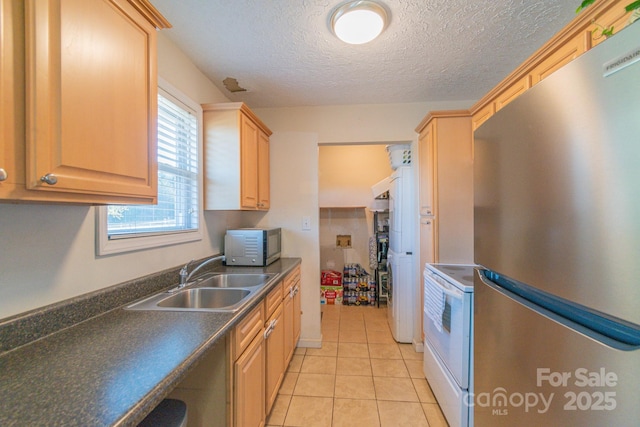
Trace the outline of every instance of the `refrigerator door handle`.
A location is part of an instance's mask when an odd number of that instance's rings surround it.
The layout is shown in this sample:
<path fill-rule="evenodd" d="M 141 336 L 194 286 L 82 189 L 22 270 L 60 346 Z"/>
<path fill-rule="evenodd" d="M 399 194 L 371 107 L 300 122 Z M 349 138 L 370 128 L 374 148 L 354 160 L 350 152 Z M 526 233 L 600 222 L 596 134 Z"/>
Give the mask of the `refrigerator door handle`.
<path fill-rule="evenodd" d="M 477 274 L 482 282 L 493 289 L 539 313 L 610 347 L 625 351 L 640 350 L 640 326 L 634 324 L 597 311 L 542 291 L 526 284 L 514 281 L 490 270 L 478 269 Z"/>

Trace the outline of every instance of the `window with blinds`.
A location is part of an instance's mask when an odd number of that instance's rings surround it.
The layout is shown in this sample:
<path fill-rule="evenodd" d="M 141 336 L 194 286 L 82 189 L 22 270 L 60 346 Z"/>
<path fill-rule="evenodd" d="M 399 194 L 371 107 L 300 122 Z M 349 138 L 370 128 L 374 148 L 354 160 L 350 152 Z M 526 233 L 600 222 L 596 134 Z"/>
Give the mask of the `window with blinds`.
<path fill-rule="evenodd" d="M 107 211 L 108 239 L 131 238 L 156 234 L 179 233 L 198 229 L 199 214 L 198 177 L 198 154 L 197 119 L 195 113 L 159 94 L 158 104 L 158 205 L 108 206 Z"/>

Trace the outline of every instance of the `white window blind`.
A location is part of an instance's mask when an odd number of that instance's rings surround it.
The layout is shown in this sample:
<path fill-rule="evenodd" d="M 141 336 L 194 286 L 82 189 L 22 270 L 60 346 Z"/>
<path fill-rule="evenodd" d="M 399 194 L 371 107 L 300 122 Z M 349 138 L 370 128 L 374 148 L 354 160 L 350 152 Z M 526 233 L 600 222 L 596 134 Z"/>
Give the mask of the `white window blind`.
<path fill-rule="evenodd" d="M 198 126 L 196 114 L 183 105 L 179 105 L 159 94 L 158 103 L 158 205 L 124 206 L 108 206 L 107 211 L 108 240 L 155 235 L 186 232 L 198 230 L 199 212 L 198 165 Z"/>

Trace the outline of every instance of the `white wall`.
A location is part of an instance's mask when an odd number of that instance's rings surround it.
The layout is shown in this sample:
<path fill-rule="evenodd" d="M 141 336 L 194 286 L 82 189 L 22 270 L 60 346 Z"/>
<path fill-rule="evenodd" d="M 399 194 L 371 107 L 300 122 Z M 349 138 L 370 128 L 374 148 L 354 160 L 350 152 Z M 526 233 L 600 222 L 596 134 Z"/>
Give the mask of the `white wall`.
<path fill-rule="evenodd" d="M 429 111 L 468 108 L 472 105 L 474 101 L 463 101 L 459 102 L 443 102 L 396 104 L 353 105 L 277 108 L 262 108 L 254 110 L 263 121 L 274 131 L 287 131 L 314 132 L 318 134 L 318 142 L 322 144 L 338 144 L 347 143 L 351 144 L 407 142 L 414 140 L 415 129 Z"/>
<path fill-rule="evenodd" d="M 369 252 L 369 239 L 373 234 L 373 213 L 365 208 L 321 208 L 320 213 L 320 270 L 330 269 L 342 272 L 345 264 L 352 263 L 360 264 L 369 273 L 373 275 L 370 265 Z M 336 242 L 337 235 L 351 235 L 351 248 L 346 248 L 337 247 Z"/>
<path fill-rule="evenodd" d="M 129 280 L 179 265 L 193 258 L 201 258 L 220 251 L 226 228 L 249 225 L 251 219 L 240 213 L 226 212 L 205 212 L 205 232 L 203 241 L 100 258 L 95 255 L 95 208 L 83 206 L 65 206 L 37 204 L 0 204 L 0 319 Z M 158 69 L 161 77 L 199 103 L 228 101 L 224 96 L 160 31 L 158 43 Z"/>
<path fill-rule="evenodd" d="M 320 266 L 319 247 L 318 164 L 317 134 L 297 132 L 274 132 L 270 140 L 270 161 L 271 179 L 270 210 L 258 221 L 258 226 L 283 227 L 283 240 L 282 244 L 283 256 L 302 257 L 301 273 L 302 293 L 301 303 L 303 312 L 301 336 L 299 345 L 306 347 L 321 347 L 319 289 Z M 310 218 L 311 230 L 302 230 L 302 220 L 305 216 Z"/>
<path fill-rule="evenodd" d="M 393 173 L 384 143 L 375 145 L 322 145 L 319 149 L 319 207 L 371 207 L 374 197 L 370 187 Z"/>

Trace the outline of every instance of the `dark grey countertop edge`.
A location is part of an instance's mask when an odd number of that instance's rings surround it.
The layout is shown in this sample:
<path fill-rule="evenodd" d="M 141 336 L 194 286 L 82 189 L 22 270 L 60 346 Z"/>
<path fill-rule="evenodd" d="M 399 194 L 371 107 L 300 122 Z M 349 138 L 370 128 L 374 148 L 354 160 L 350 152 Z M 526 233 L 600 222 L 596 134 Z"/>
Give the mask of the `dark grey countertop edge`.
<path fill-rule="evenodd" d="M 13 354 L 13 350 L 21 349 L 28 350 L 28 345 L 38 342 L 55 342 L 56 338 L 55 334 L 64 330 L 72 331 L 74 326 L 84 324 L 90 321 L 92 325 L 99 324 L 102 315 L 113 313 L 134 301 L 175 285 L 179 267 L 170 269 L 54 304 L 9 318 L 0 320 L 0 339 L 1 349 L 9 348 L 0 355 L 0 361 L 3 356 Z M 228 313 L 220 319 L 220 325 L 213 329 L 211 334 L 203 335 L 203 342 L 193 351 L 174 369 L 136 402 L 132 402 L 129 410 L 119 416 L 109 425 L 120 427 L 135 426 L 178 385 L 215 345 L 221 342 L 234 325 L 256 306 L 262 302 L 267 293 L 301 262 L 301 258 L 283 258 L 281 262 L 275 263 L 268 267 L 229 267 L 214 265 L 206 270 L 246 272 L 261 270 L 279 273 L 274 279 L 251 299 L 252 300 L 236 313 Z M 17 338 L 10 336 L 14 333 L 19 334 Z M 111 318 L 104 315 L 105 320 Z"/>

